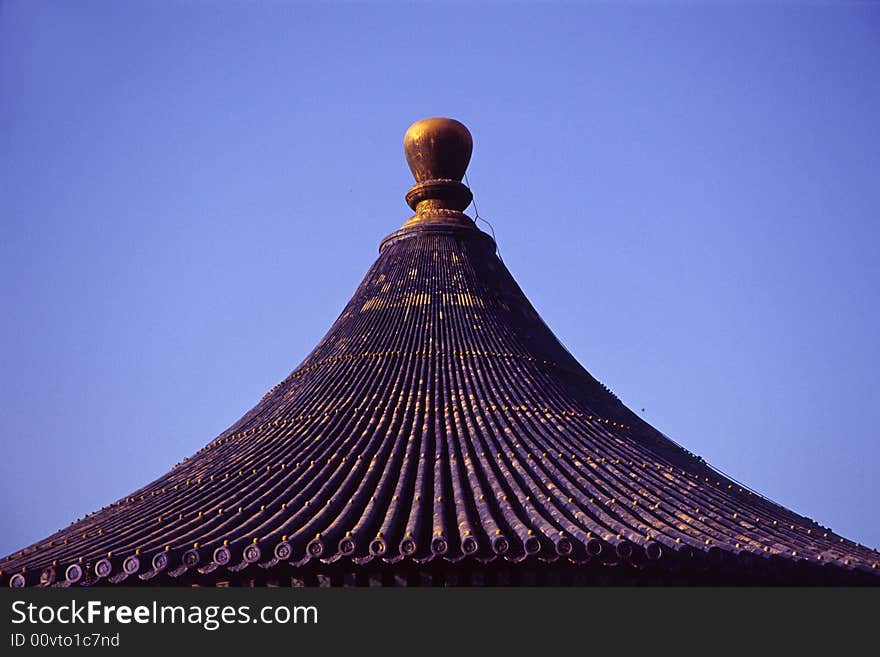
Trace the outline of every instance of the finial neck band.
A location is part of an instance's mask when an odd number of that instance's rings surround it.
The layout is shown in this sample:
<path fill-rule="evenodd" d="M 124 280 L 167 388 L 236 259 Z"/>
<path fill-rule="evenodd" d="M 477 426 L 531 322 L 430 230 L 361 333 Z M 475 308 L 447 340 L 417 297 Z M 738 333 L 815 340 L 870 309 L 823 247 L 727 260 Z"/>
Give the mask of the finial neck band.
<path fill-rule="evenodd" d="M 472 199 L 472 194 L 468 187 L 459 181 L 451 179 L 434 179 L 420 182 L 411 187 L 406 196 L 406 202 L 415 212 L 420 213 L 428 210 L 445 209 L 462 211 L 469 205 Z"/>

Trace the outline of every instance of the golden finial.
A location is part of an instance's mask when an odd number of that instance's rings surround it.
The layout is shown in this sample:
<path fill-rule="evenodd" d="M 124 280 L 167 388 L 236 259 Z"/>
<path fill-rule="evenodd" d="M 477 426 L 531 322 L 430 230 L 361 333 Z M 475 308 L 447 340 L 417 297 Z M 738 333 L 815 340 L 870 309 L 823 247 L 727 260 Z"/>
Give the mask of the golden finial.
<path fill-rule="evenodd" d="M 437 179 L 456 180 L 460 181 L 463 177 L 471 156 L 472 148 L 472 137 L 467 128 L 460 122 L 449 118 L 436 117 L 421 120 L 411 125 L 405 134 L 404 141 L 406 159 L 417 182 L 424 182 Z"/>
<path fill-rule="evenodd" d="M 404 141 L 405 156 L 416 182 L 406 195 L 407 204 L 417 213 L 404 226 L 425 222 L 449 223 L 472 226 L 473 222 L 461 212 L 471 203 L 472 195 L 469 189 L 461 182 L 470 160 L 473 144 L 471 134 L 463 124 L 453 119 L 436 117 L 421 120 L 411 125 L 405 134 Z"/>

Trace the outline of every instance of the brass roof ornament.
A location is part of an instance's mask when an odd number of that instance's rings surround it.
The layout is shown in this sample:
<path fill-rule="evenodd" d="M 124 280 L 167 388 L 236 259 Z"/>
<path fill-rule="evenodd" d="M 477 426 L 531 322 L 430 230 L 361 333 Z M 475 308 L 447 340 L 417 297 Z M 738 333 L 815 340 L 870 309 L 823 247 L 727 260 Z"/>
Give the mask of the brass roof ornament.
<path fill-rule="evenodd" d="M 439 223 L 474 226 L 473 221 L 463 213 L 473 199 L 470 189 L 461 182 L 471 158 L 473 143 L 471 134 L 463 124 L 451 118 L 434 117 L 417 121 L 410 126 L 404 135 L 404 147 L 406 159 L 416 181 L 406 195 L 406 203 L 417 213 L 404 224 L 404 228 L 427 223 Z"/>

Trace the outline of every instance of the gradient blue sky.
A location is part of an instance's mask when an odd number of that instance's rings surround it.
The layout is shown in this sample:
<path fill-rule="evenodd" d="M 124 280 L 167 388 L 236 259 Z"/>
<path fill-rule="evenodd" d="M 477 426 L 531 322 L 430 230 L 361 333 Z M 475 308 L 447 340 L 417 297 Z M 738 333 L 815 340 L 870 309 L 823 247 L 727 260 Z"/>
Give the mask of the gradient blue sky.
<path fill-rule="evenodd" d="M 0 0 L 0 273 L 4 318 L 0 326 L 0 420 L 2 427 L 0 553 L 6 554 L 143 485 L 223 431 L 300 362 L 330 326 L 376 256 L 379 240 L 410 216 L 403 197 L 412 181 L 401 151 L 404 129 L 420 117 L 448 114 L 468 124 L 476 143 L 469 177 L 481 214 L 493 222 L 503 258 L 548 324 L 587 368 L 651 423 L 717 467 L 787 506 L 872 547 L 880 546 L 880 309 L 880 4 L 868 3 L 786 4 L 317 4 L 237 2 L 58 2 Z"/>

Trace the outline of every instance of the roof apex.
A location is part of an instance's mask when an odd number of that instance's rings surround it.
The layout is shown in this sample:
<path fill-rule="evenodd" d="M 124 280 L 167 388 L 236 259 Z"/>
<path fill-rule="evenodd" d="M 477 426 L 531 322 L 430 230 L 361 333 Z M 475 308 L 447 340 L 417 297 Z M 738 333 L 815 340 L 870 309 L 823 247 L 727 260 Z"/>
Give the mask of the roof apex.
<path fill-rule="evenodd" d="M 468 187 L 461 182 L 471 158 L 473 143 L 471 134 L 463 124 L 451 118 L 434 117 L 417 121 L 410 126 L 404 137 L 404 147 L 406 159 L 416 181 L 406 195 L 407 204 L 416 212 L 403 226 L 437 223 L 467 225 L 473 226 L 473 221 L 462 212 L 472 202 L 472 194 Z"/>

